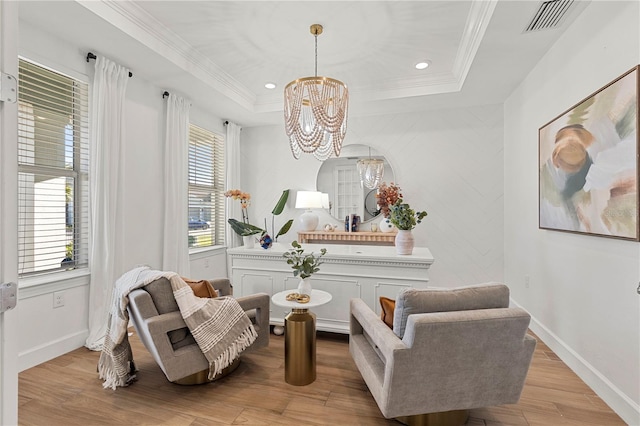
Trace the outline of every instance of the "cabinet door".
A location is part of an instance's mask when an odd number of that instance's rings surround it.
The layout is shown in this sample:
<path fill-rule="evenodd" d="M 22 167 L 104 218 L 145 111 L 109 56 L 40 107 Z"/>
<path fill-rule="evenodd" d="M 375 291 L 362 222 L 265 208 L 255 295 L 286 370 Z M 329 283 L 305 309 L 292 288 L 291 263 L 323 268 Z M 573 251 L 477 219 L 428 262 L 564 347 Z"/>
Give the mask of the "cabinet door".
<path fill-rule="evenodd" d="M 268 293 L 270 296 L 279 291 L 276 284 L 276 278 L 272 273 L 253 271 L 238 271 L 234 273 L 234 279 L 233 283 L 234 287 L 234 294 L 236 297 L 241 296 L 246 296 L 257 293 Z"/>
<path fill-rule="evenodd" d="M 321 274 L 317 274 L 312 277 L 311 281 L 314 289 L 326 291 L 332 295 L 332 300 L 327 304 L 313 308 L 312 311 L 316 314 L 317 326 L 318 330 L 345 333 L 349 333 L 349 314 L 350 300 L 353 298 L 362 298 L 362 291 L 361 280 L 357 277 L 324 276 Z"/>

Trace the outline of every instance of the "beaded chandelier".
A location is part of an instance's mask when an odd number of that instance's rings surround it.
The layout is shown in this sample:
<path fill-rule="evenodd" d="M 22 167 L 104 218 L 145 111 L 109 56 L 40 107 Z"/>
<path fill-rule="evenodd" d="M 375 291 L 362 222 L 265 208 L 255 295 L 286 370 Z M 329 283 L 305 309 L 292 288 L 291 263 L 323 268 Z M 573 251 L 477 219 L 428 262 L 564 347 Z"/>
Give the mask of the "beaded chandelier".
<path fill-rule="evenodd" d="M 362 186 L 372 189 L 377 188 L 384 174 L 384 162 L 380 159 L 369 158 L 365 159 L 359 159 L 357 162 L 357 168 L 360 178 Z"/>
<path fill-rule="evenodd" d="M 332 156 L 339 157 L 347 127 L 348 97 L 348 90 L 345 84 L 338 80 L 317 75 L 317 38 L 323 31 L 322 25 L 314 24 L 309 29 L 315 40 L 315 76 L 296 79 L 286 86 L 284 92 L 284 107 L 285 129 L 290 141 L 290 145 L 293 156 L 298 159 L 302 153 L 312 153 L 318 160 L 323 161 Z"/>

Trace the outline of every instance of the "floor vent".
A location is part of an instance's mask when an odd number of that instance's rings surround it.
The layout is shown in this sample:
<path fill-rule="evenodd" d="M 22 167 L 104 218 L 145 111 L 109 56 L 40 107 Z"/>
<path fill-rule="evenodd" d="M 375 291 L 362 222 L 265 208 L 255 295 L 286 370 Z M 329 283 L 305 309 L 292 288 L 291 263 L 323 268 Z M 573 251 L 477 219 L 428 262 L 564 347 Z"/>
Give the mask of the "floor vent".
<path fill-rule="evenodd" d="M 556 28 L 561 24 L 575 0 L 550 0 L 548 1 L 543 1 L 530 22 L 527 26 L 524 32 L 530 32 Z"/>

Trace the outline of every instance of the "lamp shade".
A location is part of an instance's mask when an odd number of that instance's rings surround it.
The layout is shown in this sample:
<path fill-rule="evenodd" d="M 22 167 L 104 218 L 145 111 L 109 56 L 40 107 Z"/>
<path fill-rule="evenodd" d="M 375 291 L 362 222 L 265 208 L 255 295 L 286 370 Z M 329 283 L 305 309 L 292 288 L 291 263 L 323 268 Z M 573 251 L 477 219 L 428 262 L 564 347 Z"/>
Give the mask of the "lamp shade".
<path fill-rule="evenodd" d="M 322 193 L 315 191 L 298 191 L 296 197 L 296 203 L 295 207 L 298 208 L 310 209 L 313 208 L 323 208 L 322 197 Z"/>
<path fill-rule="evenodd" d="M 322 207 L 324 209 L 330 209 L 331 206 L 328 193 L 321 193 Z"/>

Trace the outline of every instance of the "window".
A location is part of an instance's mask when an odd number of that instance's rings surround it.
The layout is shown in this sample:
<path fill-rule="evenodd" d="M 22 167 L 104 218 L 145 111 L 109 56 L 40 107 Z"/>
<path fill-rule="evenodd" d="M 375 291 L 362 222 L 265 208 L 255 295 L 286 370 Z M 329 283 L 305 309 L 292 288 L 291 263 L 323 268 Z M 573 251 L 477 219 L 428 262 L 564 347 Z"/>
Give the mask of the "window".
<path fill-rule="evenodd" d="M 225 223 L 224 170 L 224 142 L 223 137 L 194 125 L 190 125 L 189 136 L 189 248 L 198 248 L 224 244 Z"/>
<path fill-rule="evenodd" d="M 20 277 L 78 268 L 86 268 L 88 264 L 88 100 L 88 87 L 86 83 L 21 59 L 19 63 L 18 161 L 19 165 L 18 225 L 19 273 Z"/>

